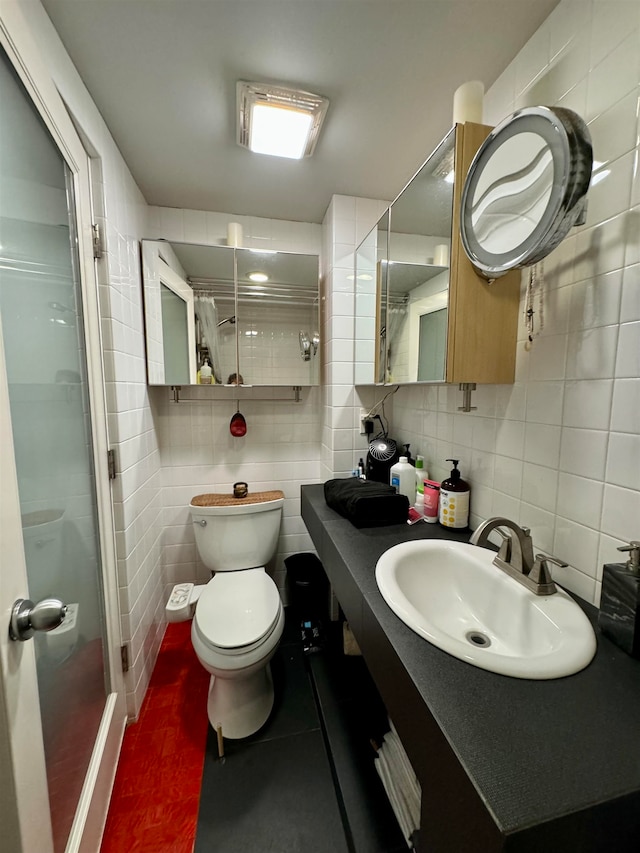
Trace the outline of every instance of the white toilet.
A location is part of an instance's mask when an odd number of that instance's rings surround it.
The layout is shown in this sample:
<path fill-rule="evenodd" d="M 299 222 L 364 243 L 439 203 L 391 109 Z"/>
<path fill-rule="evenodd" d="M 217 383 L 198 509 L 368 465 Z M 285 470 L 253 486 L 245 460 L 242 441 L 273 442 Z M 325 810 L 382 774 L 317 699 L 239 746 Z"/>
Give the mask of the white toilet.
<path fill-rule="evenodd" d="M 201 590 L 196 604 L 191 634 L 196 655 L 206 670 L 212 675 L 208 699 L 208 717 L 214 729 L 221 728 L 223 737 L 234 739 L 247 737 L 257 731 L 266 721 L 273 705 L 274 694 L 269 662 L 275 652 L 284 627 L 284 610 L 276 585 L 263 568 L 276 551 L 284 497 L 280 490 L 249 494 L 243 498 L 219 494 L 198 495 L 192 499 L 190 509 L 199 556 L 215 576 Z"/>

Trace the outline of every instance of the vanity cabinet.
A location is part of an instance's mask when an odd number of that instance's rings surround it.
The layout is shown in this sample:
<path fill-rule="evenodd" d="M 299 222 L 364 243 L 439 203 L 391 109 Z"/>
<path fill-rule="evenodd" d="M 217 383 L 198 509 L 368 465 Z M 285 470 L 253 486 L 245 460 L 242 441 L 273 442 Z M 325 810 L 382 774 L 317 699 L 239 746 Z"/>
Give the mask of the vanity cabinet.
<path fill-rule="evenodd" d="M 356 314 L 355 329 L 356 384 L 399 384 L 427 382 L 504 384 L 514 382 L 520 272 L 510 273 L 490 284 L 475 271 L 460 242 L 460 203 L 465 177 L 475 154 L 491 129 L 481 124 L 458 124 L 451 130 L 391 205 L 357 250 L 354 273 Z"/>
<path fill-rule="evenodd" d="M 142 240 L 142 258 L 148 381 L 150 385 L 197 385 L 198 370 L 207 358 L 212 368 L 215 385 L 306 386 L 319 384 L 320 366 L 318 257 L 313 255 L 172 242 Z"/>
<path fill-rule="evenodd" d="M 421 784 L 422 793 L 419 853 L 614 853 L 637 853 L 640 834 L 640 768 L 637 745 L 640 741 L 640 664 L 599 632 L 595 607 L 580 601 L 596 632 L 598 647 L 590 666 L 572 676 L 546 680 L 512 678 L 487 671 L 447 654 L 412 631 L 393 613 L 380 594 L 375 578 L 375 564 L 385 551 L 402 542 L 436 538 L 464 542 L 469 533 L 420 524 L 358 529 L 325 504 L 323 485 L 301 486 L 301 514 L 332 587 L 361 650 L 369 670 Z"/>

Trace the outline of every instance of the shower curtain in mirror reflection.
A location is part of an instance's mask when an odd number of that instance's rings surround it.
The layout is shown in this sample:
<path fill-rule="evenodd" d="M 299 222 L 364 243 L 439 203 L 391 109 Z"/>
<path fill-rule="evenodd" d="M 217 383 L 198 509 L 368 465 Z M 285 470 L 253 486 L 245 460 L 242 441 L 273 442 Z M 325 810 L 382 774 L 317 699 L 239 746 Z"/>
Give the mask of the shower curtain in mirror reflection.
<path fill-rule="evenodd" d="M 398 354 L 399 346 L 402 335 L 404 323 L 407 318 L 408 312 L 408 296 L 404 296 L 401 301 L 389 304 L 386 316 L 387 320 L 386 324 L 381 333 L 381 348 L 383 352 L 386 345 L 386 374 L 385 381 L 389 382 L 393 382 L 393 370 L 395 367 L 395 358 Z"/>
<path fill-rule="evenodd" d="M 210 362 L 217 385 L 223 382 L 220 372 L 220 365 L 221 361 L 220 354 L 218 324 L 218 314 L 214 298 L 215 297 L 196 293 L 194 297 L 194 306 L 195 312 L 201 325 L 203 337 L 209 352 Z"/>

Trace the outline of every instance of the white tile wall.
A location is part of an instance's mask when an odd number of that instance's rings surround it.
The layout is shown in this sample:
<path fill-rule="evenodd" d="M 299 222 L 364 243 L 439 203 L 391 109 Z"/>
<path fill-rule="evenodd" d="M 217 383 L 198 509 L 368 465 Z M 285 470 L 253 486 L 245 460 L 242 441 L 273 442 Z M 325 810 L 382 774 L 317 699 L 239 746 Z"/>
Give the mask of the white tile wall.
<path fill-rule="evenodd" d="M 229 422 L 236 409 L 236 397 L 231 398 L 227 388 L 192 388 L 182 390 L 180 403 L 176 404 L 167 388 L 153 388 L 154 420 L 162 470 L 163 536 L 163 558 L 165 597 L 173 584 L 185 581 L 206 582 L 211 575 L 199 559 L 187 506 L 194 495 L 205 492 L 230 491 L 234 482 L 245 479 L 253 490 L 283 489 L 285 496 L 282 526 L 276 554 L 269 568 L 286 603 L 285 558 L 294 553 L 315 550 L 300 516 L 300 484 L 319 482 L 322 426 L 321 388 L 302 388 L 301 401 L 297 404 L 289 387 L 238 389 L 238 399 L 249 428 L 245 438 L 233 438 L 229 431 Z M 228 222 L 239 222 L 243 227 L 244 247 L 320 254 L 322 228 L 318 225 L 199 211 L 150 207 L 145 237 L 217 245 L 226 244 Z M 299 357 L 296 325 L 294 368 L 305 364 Z M 274 320 L 273 326 L 290 339 L 292 331 Z M 333 344 L 321 334 L 320 354 Z M 288 375 L 292 385 L 301 380 L 299 372 Z M 259 381 L 260 377 L 250 366 L 252 381 Z M 285 382 L 280 364 L 278 382 Z M 274 343 L 274 359 L 279 353 Z"/>
<path fill-rule="evenodd" d="M 545 328 L 529 353 L 525 353 L 520 326 L 516 385 L 479 388 L 475 395 L 476 413 L 456 414 L 458 391 L 443 389 L 437 396 L 419 387 L 403 387 L 394 398 L 393 434 L 426 455 L 430 470 L 438 479 L 446 475 L 445 450 L 460 457 L 463 474 L 472 484 L 472 524 L 490 515 L 506 515 L 532 528 L 536 546 L 569 562 L 568 569 L 555 571 L 560 582 L 597 604 L 602 561 L 621 560 L 615 546 L 640 535 L 640 217 L 637 207 L 640 164 L 640 2 L 578 2 L 563 0 L 489 91 L 485 103 L 485 122 L 495 124 L 522 104 L 559 103 L 579 111 L 588 122 L 597 163 L 586 225 L 574 231 L 545 262 L 546 289 Z M 416 412 L 421 414 L 422 429 L 416 427 Z"/>
<path fill-rule="evenodd" d="M 333 477 L 348 476 L 366 452 L 366 438 L 359 435 L 360 407 L 368 410 L 381 395 L 372 389 L 359 389 L 354 387 L 359 378 L 354 358 L 357 347 L 359 365 L 367 355 L 373 362 L 373 352 L 360 349 L 368 346 L 360 339 L 366 335 L 366 329 L 354 319 L 356 299 L 360 301 L 370 299 L 370 317 L 372 322 L 375 315 L 375 303 L 373 297 L 375 286 L 375 260 L 373 265 L 371 285 L 361 281 L 353 285 L 355 251 L 385 210 L 387 203 L 383 201 L 335 195 L 332 199 L 323 223 L 321 264 L 322 280 L 322 333 L 327 342 L 323 362 L 323 422 L 321 460 L 321 477 L 323 481 Z"/>

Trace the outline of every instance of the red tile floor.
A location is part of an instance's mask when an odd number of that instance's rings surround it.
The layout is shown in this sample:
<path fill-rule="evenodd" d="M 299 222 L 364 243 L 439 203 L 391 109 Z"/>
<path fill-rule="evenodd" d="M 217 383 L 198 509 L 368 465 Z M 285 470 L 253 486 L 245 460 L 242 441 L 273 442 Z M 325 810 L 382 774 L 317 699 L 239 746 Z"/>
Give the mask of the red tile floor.
<path fill-rule="evenodd" d="M 209 676 L 197 660 L 190 639 L 191 621 L 168 625 L 138 721 L 126 729 L 100 853 L 193 853 L 208 723 L 206 704 Z"/>

